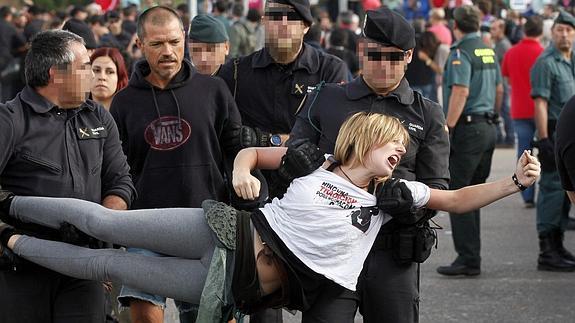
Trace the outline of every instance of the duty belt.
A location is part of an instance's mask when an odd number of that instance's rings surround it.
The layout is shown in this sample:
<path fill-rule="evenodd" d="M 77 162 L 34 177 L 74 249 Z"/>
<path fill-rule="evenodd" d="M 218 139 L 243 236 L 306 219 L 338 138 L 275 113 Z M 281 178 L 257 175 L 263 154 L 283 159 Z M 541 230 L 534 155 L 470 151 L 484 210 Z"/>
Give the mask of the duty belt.
<path fill-rule="evenodd" d="M 485 122 L 490 124 L 498 122 L 497 121 L 498 117 L 495 113 L 491 112 L 484 112 L 486 113 L 474 114 L 461 115 L 457 123 L 458 124 L 467 124 L 480 123 Z"/>

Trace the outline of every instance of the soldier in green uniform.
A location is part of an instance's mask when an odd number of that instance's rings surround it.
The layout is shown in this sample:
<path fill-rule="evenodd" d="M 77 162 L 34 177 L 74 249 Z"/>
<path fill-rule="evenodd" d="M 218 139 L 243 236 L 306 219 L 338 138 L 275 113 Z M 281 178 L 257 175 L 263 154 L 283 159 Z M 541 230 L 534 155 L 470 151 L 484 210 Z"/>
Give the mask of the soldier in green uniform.
<path fill-rule="evenodd" d="M 554 158 L 554 136 L 556 123 L 563 106 L 575 93 L 575 59 L 572 48 L 575 37 L 575 17 L 562 10 L 552 26 L 552 36 L 553 42 L 541 55 L 537 60 L 531 71 L 531 94 L 535 103 L 535 119 L 538 141 L 539 157 L 542 167 L 537 206 L 537 229 L 539 237 L 540 251 L 538 262 L 538 269 L 552 271 L 575 271 L 575 257 L 563 247 L 563 233 L 566 227 L 570 205 L 567 197 L 561 185 Z"/>
<path fill-rule="evenodd" d="M 503 91 L 501 75 L 495 52 L 483 43 L 479 35 L 479 13 L 474 6 L 461 6 L 454 11 L 454 31 L 457 41 L 452 47 L 445 69 L 443 85 L 444 107 L 446 114 L 446 122 L 450 132 L 451 144 L 449 166 L 451 177 L 450 189 L 455 189 L 484 182 L 489 175 L 496 138 L 495 116 L 494 107 L 500 108 Z M 480 274 L 480 211 L 476 210 L 465 214 L 450 214 L 454 245 L 458 256 L 452 264 L 440 267 L 436 270 L 442 275 L 465 275 L 472 276 Z"/>

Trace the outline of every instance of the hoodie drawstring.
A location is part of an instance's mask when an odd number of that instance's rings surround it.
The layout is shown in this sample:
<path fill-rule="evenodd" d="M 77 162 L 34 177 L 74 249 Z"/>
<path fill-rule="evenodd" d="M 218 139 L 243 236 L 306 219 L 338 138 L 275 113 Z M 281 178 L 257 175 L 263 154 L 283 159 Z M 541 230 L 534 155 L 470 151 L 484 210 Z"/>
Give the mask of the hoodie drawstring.
<path fill-rule="evenodd" d="M 182 129 L 181 114 L 179 103 L 176 96 L 172 89 L 170 89 L 170 92 L 175 102 L 177 108 L 178 118 L 178 126 L 180 130 Z M 151 86 L 154 104 L 158 117 L 158 118 L 162 118 L 159 107 L 157 100 L 156 93 L 154 86 Z"/>

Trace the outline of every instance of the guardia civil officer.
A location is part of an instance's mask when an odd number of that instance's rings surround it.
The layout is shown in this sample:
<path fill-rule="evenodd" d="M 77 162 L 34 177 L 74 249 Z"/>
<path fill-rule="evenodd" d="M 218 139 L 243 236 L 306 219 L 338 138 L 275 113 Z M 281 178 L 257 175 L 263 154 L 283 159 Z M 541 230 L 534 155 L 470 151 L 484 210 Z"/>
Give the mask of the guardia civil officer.
<path fill-rule="evenodd" d="M 415 44 L 415 33 L 410 24 L 401 16 L 388 8 L 383 7 L 373 11 L 367 11 L 363 35 L 358 44 L 358 54 L 362 74 L 352 82 L 344 85 L 320 84 L 308 94 L 306 105 L 298 115 L 288 143 L 301 138 L 308 138 L 324 152 L 333 153 L 334 145 L 340 126 L 347 117 L 359 111 L 370 111 L 394 116 L 400 119 L 409 131 L 410 141 L 407 151 L 392 176 L 412 180 L 422 181 L 433 188 L 447 189 L 449 177 L 448 166 L 449 145 L 443 112 L 439 105 L 413 91 L 404 76 L 406 68 L 411 61 Z M 366 322 L 418 322 L 418 266 L 411 257 L 413 250 L 407 250 L 392 244 L 394 234 L 413 232 L 415 227 L 414 222 L 423 221 L 434 214 L 426 211 L 415 215 L 410 219 L 397 218 L 384 225 L 364 265 L 364 271 L 359 281 L 357 294 L 336 286 L 326 288 L 317 305 L 304 314 L 304 318 L 314 321 L 329 322 L 352 322 L 361 297 L 360 310 Z M 409 258 L 401 258 L 405 254 L 410 254 Z"/>
<path fill-rule="evenodd" d="M 192 63 L 200 74 L 215 75 L 225 61 L 226 56 L 229 54 L 229 36 L 223 23 L 211 15 L 201 14 L 194 17 L 190 25 L 188 47 Z"/>
<path fill-rule="evenodd" d="M 552 36 L 553 42 L 538 58 L 531 70 L 531 92 L 535 105 L 535 119 L 538 141 L 539 159 L 541 160 L 542 170 L 539 186 L 540 188 L 537 201 L 537 229 L 539 237 L 540 253 L 538 259 L 538 269 L 549 271 L 575 271 L 575 257 L 563 247 L 563 234 L 567 226 L 570 204 L 561 185 L 559 173 L 557 171 L 554 155 L 555 129 L 559 115 L 565 104 L 575 93 L 575 57 L 572 49 L 575 38 L 575 18 L 566 12 L 561 10 L 552 27 Z"/>
<path fill-rule="evenodd" d="M 478 10 L 472 6 L 461 6 L 454 11 L 454 33 L 457 41 L 453 44 L 446 64 L 443 81 L 443 92 L 446 114 L 446 120 L 451 140 L 451 149 L 449 163 L 451 178 L 450 188 L 455 189 L 484 182 L 489 175 L 496 138 L 496 131 L 494 107 L 500 108 L 503 94 L 502 79 L 495 52 L 483 43 L 478 32 L 480 23 Z M 445 275 L 478 275 L 480 271 L 480 210 L 462 214 L 450 214 L 454 245 L 458 256 L 451 265 L 442 266 L 437 269 L 438 273 Z"/>
<path fill-rule="evenodd" d="M 284 144 L 295 122 L 295 117 L 305 102 L 308 87 L 323 81 L 330 83 L 339 83 L 347 80 L 347 66 L 339 58 L 322 52 L 304 43 L 303 38 L 313 21 L 308 0 L 272 0 L 266 2 L 264 15 L 262 22 L 265 30 L 266 40 L 264 48 L 250 55 L 224 64 L 218 74 L 227 84 L 235 98 L 244 125 L 255 128 L 253 146 L 278 146 Z"/>

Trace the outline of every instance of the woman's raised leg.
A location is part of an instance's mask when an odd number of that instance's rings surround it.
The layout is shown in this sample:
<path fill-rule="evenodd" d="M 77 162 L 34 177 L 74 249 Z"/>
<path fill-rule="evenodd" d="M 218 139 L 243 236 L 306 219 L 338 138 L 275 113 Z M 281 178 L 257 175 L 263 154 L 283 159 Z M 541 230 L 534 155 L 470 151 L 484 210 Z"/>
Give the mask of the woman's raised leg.
<path fill-rule="evenodd" d="M 121 245 L 147 249 L 168 255 L 192 259 L 201 259 L 213 251 L 214 243 L 212 233 L 206 222 L 202 209 L 190 208 L 148 209 L 144 210 L 122 211 L 111 210 L 94 203 L 77 199 L 15 196 L 11 204 L 10 215 L 24 222 L 30 222 L 58 229 L 63 222 L 68 222 L 87 234 L 101 240 Z"/>
<path fill-rule="evenodd" d="M 195 304 L 199 303 L 201 295 L 211 260 L 211 256 L 204 259 L 189 259 L 174 257 L 152 257 L 129 253 L 114 249 L 90 249 L 59 242 L 39 239 L 26 236 L 18 236 L 17 240 L 13 235 L 16 242 L 12 243 L 14 252 L 21 257 L 42 266 L 66 275 L 82 279 L 101 281 L 117 281 L 129 286 L 151 293 L 189 302 Z"/>

